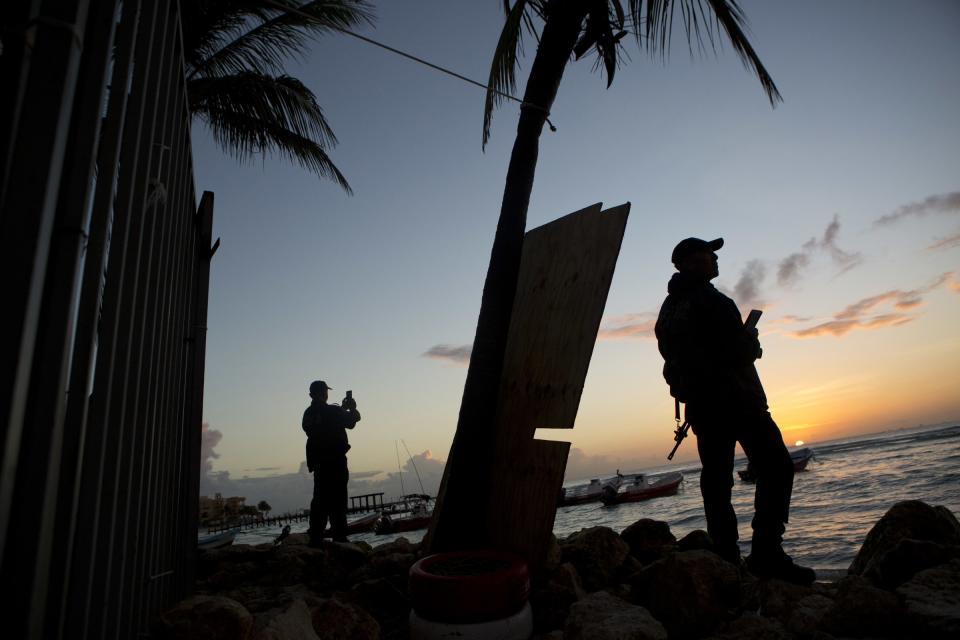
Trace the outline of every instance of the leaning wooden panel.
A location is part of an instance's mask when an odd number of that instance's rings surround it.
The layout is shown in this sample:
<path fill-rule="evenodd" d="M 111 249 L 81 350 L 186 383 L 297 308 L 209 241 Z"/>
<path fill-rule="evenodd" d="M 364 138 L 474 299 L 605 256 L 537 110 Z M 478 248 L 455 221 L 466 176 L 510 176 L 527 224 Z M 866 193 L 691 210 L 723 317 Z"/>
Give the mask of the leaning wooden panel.
<path fill-rule="evenodd" d="M 501 385 L 500 402 L 494 430 L 495 445 L 494 470 L 487 512 L 492 546 L 522 552 L 535 568 L 541 564 L 554 521 L 557 497 L 562 484 L 569 443 L 533 440 L 536 428 L 572 428 L 618 255 L 630 207 L 629 203 L 603 212 L 599 203 L 526 233 Z"/>

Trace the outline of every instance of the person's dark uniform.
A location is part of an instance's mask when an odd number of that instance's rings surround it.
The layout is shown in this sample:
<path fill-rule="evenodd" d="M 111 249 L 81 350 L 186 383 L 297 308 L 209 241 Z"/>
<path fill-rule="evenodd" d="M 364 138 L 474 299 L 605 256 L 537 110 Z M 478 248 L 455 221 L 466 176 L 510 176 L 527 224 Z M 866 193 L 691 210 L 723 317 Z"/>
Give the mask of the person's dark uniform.
<path fill-rule="evenodd" d="M 303 415 L 302 428 L 307 435 L 306 454 L 307 468 L 314 474 L 314 488 L 309 521 L 311 545 L 320 544 L 329 517 L 332 537 L 334 541 L 346 541 L 347 484 L 349 477 L 346 454 L 350 447 L 345 429 L 353 429 L 360 416 L 352 399 L 345 399 L 344 406 L 327 404 L 328 387 L 324 381 L 315 381 L 310 386 L 311 405 L 307 407 Z"/>
<path fill-rule="evenodd" d="M 664 375 L 671 387 L 671 394 L 686 404 L 686 418 L 693 429 L 702 466 L 700 484 L 708 530 L 718 554 L 739 564 L 737 519 L 731 503 L 735 446 L 739 441 L 757 475 L 752 550 L 747 566 L 756 574 L 781 577 L 796 582 L 813 582 L 814 571 L 795 565 L 782 550 L 782 537 L 788 520 L 794 472 L 793 465 L 779 429 L 769 413 L 766 397 L 754 363 L 761 353 L 756 331 L 744 327 L 737 304 L 709 283 L 717 273 L 715 251 L 723 245 L 722 238 L 709 242 L 690 237 L 677 245 L 672 258 L 679 271 L 672 276 L 655 328 L 659 349 L 665 361 Z M 701 263 L 690 266 L 689 258 L 699 251 L 708 255 L 695 256 Z"/>

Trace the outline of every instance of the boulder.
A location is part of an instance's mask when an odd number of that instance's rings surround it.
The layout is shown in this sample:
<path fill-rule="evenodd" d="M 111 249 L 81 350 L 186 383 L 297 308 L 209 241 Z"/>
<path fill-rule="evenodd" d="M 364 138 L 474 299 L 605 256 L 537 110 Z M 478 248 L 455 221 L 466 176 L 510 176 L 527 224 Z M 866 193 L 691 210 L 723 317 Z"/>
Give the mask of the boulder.
<path fill-rule="evenodd" d="M 630 525 L 620 534 L 622 538 L 629 546 L 631 555 L 644 564 L 648 564 L 663 557 L 667 553 L 674 550 L 676 543 L 676 537 L 671 533 L 668 523 L 645 518 L 637 521 Z"/>
<path fill-rule="evenodd" d="M 877 587 L 863 576 L 849 576 L 839 581 L 833 603 L 822 620 L 821 627 L 832 634 L 842 636 L 884 636 L 901 630 L 902 608 L 898 598 L 893 594 Z"/>
<path fill-rule="evenodd" d="M 894 589 L 920 571 L 943 564 L 954 558 L 960 557 L 960 546 L 942 544 L 934 541 L 905 538 L 896 543 L 889 551 L 878 556 L 865 574 L 870 579 L 887 589 Z"/>
<path fill-rule="evenodd" d="M 917 571 L 925 569 L 931 560 L 930 548 L 911 544 L 904 548 L 901 543 L 906 540 L 931 542 L 945 547 L 960 546 L 960 524 L 948 508 L 941 506 L 931 506 L 921 501 L 913 500 L 896 503 L 872 528 L 848 570 L 851 575 L 864 575 L 877 582 L 902 581 Z M 914 558 L 912 552 L 918 552 Z"/>
<path fill-rule="evenodd" d="M 376 576 L 402 575 L 406 577 L 411 567 L 417 560 L 416 556 L 412 553 L 392 553 L 388 554 L 379 554 L 371 556 L 370 561 L 370 567 Z"/>
<path fill-rule="evenodd" d="M 283 607 L 271 610 L 257 615 L 255 640 L 320 640 L 314 631 L 310 612 L 303 599 L 297 599 Z"/>
<path fill-rule="evenodd" d="M 689 533 L 677 542 L 677 549 L 681 551 L 700 550 L 713 550 L 713 541 L 709 534 L 705 531 L 701 529 L 696 529 Z"/>
<path fill-rule="evenodd" d="M 563 636 L 564 640 L 666 640 L 668 636 L 665 628 L 645 608 L 628 603 L 605 592 L 601 591 L 586 596 L 571 606 Z"/>
<path fill-rule="evenodd" d="M 539 634 L 563 628 L 571 606 L 586 595 L 574 566 L 568 563 L 564 563 L 551 573 L 543 585 L 533 590 L 530 596 L 530 601 L 534 624 L 534 631 Z"/>
<path fill-rule="evenodd" d="M 250 612 L 237 601 L 222 596 L 196 595 L 182 601 L 169 610 L 160 615 L 157 625 L 157 637 L 167 640 L 244 640 L 251 637 L 254 624 L 254 620 Z"/>
<path fill-rule="evenodd" d="M 390 542 L 373 547 L 369 550 L 370 556 L 375 556 L 397 554 L 417 554 L 420 549 L 420 544 L 412 543 L 405 537 L 402 536 Z"/>
<path fill-rule="evenodd" d="M 813 586 L 802 586 L 775 579 L 758 581 L 756 584 L 757 598 L 759 605 L 759 613 L 764 616 L 777 619 L 786 624 L 790 617 L 796 604 L 808 596 L 816 593 Z"/>
<path fill-rule="evenodd" d="M 378 578 L 353 585 L 350 591 L 341 595 L 340 600 L 358 606 L 374 617 L 383 631 L 385 638 L 388 630 L 399 635 L 395 637 L 406 637 L 410 610 L 409 600 L 404 590 L 399 585 L 387 578 Z"/>
<path fill-rule="evenodd" d="M 902 598 L 906 611 L 907 622 L 917 637 L 932 638 L 960 638 L 960 559 L 955 559 L 943 565 L 922 571 L 896 589 L 896 593 Z"/>
<path fill-rule="evenodd" d="M 747 612 L 739 617 L 721 626 L 717 633 L 709 637 L 714 640 L 789 640 L 794 637 L 786 631 L 781 623 L 773 619 L 763 617 L 751 612 Z"/>
<path fill-rule="evenodd" d="M 721 623 L 734 617 L 730 612 L 738 607 L 741 593 L 739 574 L 734 566 L 709 551 L 696 550 L 674 553 L 648 566 L 633 578 L 633 599 L 650 610 L 654 617 L 665 625 L 672 637 L 694 637 L 710 632 Z"/>
<path fill-rule="evenodd" d="M 834 603 L 830 598 L 818 593 L 811 593 L 803 598 L 794 605 L 785 626 L 790 633 L 798 637 L 807 637 L 813 634 L 821 625 L 823 619 Z"/>
<path fill-rule="evenodd" d="M 557 569 L 560 565 L 562 561 L 562 551 L 559 543 L 555 535 L 551 533 L 547 545 L 547 549 L 544 555 L 544 559 L 542 567 L 543 571 L 548 573 Z"/>
<path fill-rule="evenodd" d="M 325 599 L 313 598 L 306 601 L 310 612 L 314 631 L 320 640 L 379 640 L 381 633 L 380 625 L 372 616 L 361 608 L 351 604 L 342 602 L 335 598 Z"/>
<path fill-rule="evenodd" d="M 569 562 L 575 566 L 586 591 L 596 591 L 609 584 L 630 552 L 628 544 L 610 528 L 597 526 L 574 533 L 561 543 L 562 562 Z"/>

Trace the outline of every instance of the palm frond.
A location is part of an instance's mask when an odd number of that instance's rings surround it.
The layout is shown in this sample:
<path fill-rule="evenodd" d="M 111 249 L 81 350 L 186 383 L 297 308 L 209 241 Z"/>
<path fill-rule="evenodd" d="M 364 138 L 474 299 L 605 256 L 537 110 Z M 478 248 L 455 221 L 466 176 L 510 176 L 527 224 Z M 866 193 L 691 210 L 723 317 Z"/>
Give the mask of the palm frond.
<path fill-rule="evenodd" d="M 297 79 L 285 75 L 276 77 L 251 71 L 224 77 L 196 78 L 188 82 L 189 105 L 192 113 L 207 123 L 217 143 L 228 153 L 243 161 L 249 160 L 254 155 L 274 152 L 293 160 L 322 177 L 333 179 L 348 193 L 353 193 L 348 182 L 326 153 L 326 149 L 333 147 L 338 143 L 312 92 Z"/>
<path fill-rule="evenodd" d="M 692 53 L 695 40 L 700 53 L 706 50 L 704 36 L 708 39 L 711 49 L 716 50 L 716 33 L 722 30 L 745 66 L 756 74 L 772 106 L 783 99 L 773 80 L 756 53 L 745 34 L 746 17 L 736 0 L 679 0 L 688 46 Z M 637 29 L 636 38 L 641 42 L 641 32 L 646 38 L 646 48 L 651 52 L 659 52 L 665 57 L 670 50 L 676 0 L 629 0 L 629 10 L 631 21 L 636 25 L 643 25 L 643 29 Z M 704 2 L 709 6 L 712 16 L 708 16 L 704 6 Z"/>
<path fill-rule="evenodd" d="M 504 100 L 503 93 L 512 94 L 516 86 L 516 72 L 518 64 L 518 51 L 522 52 L 522 33 L 524 22 L 524 15 L 527 8 L 527 0 L 517 0 L 511 9 L 506 1 L 504 9 L 509 9 L 493 56 L 485 100 L 482 143 L 484 148 L 489 139 L 493 112 Z M 528 27 L 533 28 L 528 21 Z"/>
<path fill-rule="evenodd" d="M 319 0 L 305 3 L 292 0 L 274 0 L 288 9 L 284 10 L 257 0 L 241 0 L 227 3 L 234 5 L 234 12 L 209 13 L 218 20 L 207 27 L 212 32 L 202 39 L 190 40 L 197 48 L 188 55 L 191 77 L 228 74 L 248 70 L 268 73 L 279 72 L 286 58 L 301 56 L 308 40 L 313 36 L 373 22 L 373 12 L 366 0 Z M 224 4 L 226 0 L 206 0 L 218 6 Z"/>

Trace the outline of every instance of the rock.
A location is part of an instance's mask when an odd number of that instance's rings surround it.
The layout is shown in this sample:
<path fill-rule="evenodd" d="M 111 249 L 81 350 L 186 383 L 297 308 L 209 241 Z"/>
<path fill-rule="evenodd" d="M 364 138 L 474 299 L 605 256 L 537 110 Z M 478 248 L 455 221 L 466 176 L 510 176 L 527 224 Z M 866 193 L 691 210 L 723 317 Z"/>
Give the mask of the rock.
<path fill-rule="evenodd" d="M 369 552 L 371 556 L 388 555 L 400 553 L 401 554 L 416 554 L 420 549 L 420 544 L 411 543 L 407 538 L 401 536 L 393 541 L 371 548 Z"/>
<path fill-rule="evenodd" d="M 729 612 L 738 606 L 740 597 L 740 583 L 737 569 L 711 552 L 697 550 L 674 553 L 648 566 L 633 579 L 633 599 L 648 608 L 655 618 L 664 624 L 672 637 L 688 637 L 702 635 L 711 631 L 721 623 L 733 617 Z"/>
<path fill-rule="evenodd" d="M 886 553 L 881 554 L 871 566 L 865 575 L 886 589 L 894 589 L 920 571 L 943 564 L 954 558 L 960 557 L 960 545 L 946 545 L 931 541 L 906 538 L 901 540 Z"/>
<path fill-rule="evenodd" d="M 631 555 L 644 564 L 648 564 L 659 559 L 675 548 L 676 540 L 667 523 L 645 518 L 637 521 L 626 528 L 620 535 L 629 546 Z"/>
<path fill-rule="evenodd" d="M 384 637 L 407 637 L 408 621 L 410 610 L 410 604 L 405 591 L 393 582 L 386 578 L 378 578 L 353 585 L 349 592 L 342 594 L 340 600 L 358 606 L 373 616 L 379 624 L 383 632 Z"/>
<path fill-rule="evenodd" d="M 257 616 L 255 640 L 319 640 L 317 635 L 314 631 L 310 612 L 303 599 L 297 599 L 284 607 L 271 610 Z"/>
<path fill-rule="evenodd" d="M 341 542 L 325 541 L 324 548 L 327 555 L 328 561 L 331 565 L 338 568 L 346 574 L 364 565 L 368 562 L 368 556 L 366 551 L 362 548 L 355 544 L 347 542 L 345 543 Z"/>
<path fill-rule="evenodd" d="M 922 571 L 896 589 L 896 593 L 903 599 L 907 620 L 917 637 L 932 638 L 960 638 L 960 559 L 955 559 L 943 565 Z"/>
<path fill-rule="evenodd" d="M 668 636 L 665 628 L 645 608 L 628 603 L 605 592 L 601 591 L 588 595 L 572 605 L 564 630 L 563 639 L 569 640 L 666 640 Z"/>
<path fill-rule="evenodd" d="M 411 566 L 416 562 L 416 556 L 412 553 L 391 553 L 374 555 L 370 559 L 370 567 L 377 576 L 402 575 L 405 579 L 408 574 Z"/>
<path fill-rule="evenodd" d="M 884 636 L 900 631 L 900 622 L 902 615 L 902 608 L 898 598 L 893 594 L 877 587 L 864 577 L 858 576 L 850 576 L 838 582 L 837 591 L 833 603 L 822 620 L 821 628 L 835 635 L 846 636 Z"/>
<path fill-rule="evenodd" d="M 359 607 L 341 601 L 335 598 L 327 599 L 319 599 L 315 598 L 307 601 L 311 616 L 314 631 L 320 640 L 379 640 L 381 631 L 379 623 L 368 613 Z"/>
<path fill-rule="evenodd" d="M 821 622 L 834 603 L 831 599 L 818 593 L 813 593 L 803 598 L 793 606 L 786 624 L 787 630 L 795 636 L 804 637 L 811 635 L 821 626 Z"/>
<path fill-rule="evenodd" d="M 535 635 L 533 636 L 532 640 L 564 640 L 564 634 L 562 630 L 555 630 L 548 633 Z"/>
<path fill-rule="evenodd" d="M 547 549 L 542 567 L 542 570 L 548 573 L 557 569 L 560 565 L 562 561 L 562 552 L 556 536 L 551 533 L 547 545 Z"/>
<path fill-rule="evenodd" d="M 721 626 L 720 630 L 710 638 L 717 640 L 789 640 L 793 637 L 786 631 L 781 623 L 773 619 L 765 618 L 754 613 L 747 612 L 735 619 Z"/>
<path fill-rule="evenodd" d="M 929 562 L 929 557 L 924 554 L 914 566 L 907 550 L 894 551 L 903 540 L 925 541 L 947 546 L 960 546 L 960 524 L 948 508 L 941 506 L 931 506 L 921 501 L 912 500 L 897 503 L 872 527 L 848 571 L 851 575 L 864 575 L 875 581 L 883 581 L 904 579 L 915 572 L 926 568 L 924 558 Z"/>
<path fill-rule="evenodd" d="M 565 562 L 550 574 L 544 585 L 534 590 L 530 596 L 530 601 L 534 624 L 534 632 L 543 633 L 558 629 L 562 629 L 568 616 L 571 605 L 586 595 L 574 565 Z"/>
<path fill-rule="evenodd" d="M 585 529 L 570 535 L 561 545 L 562 558 L 564 562 L 569 562 L 575 566 L 586 591 L 596 591 L 609 584 L 629 553 L 630 549 L 627 543 L 610 528 L 599 526 Z"/>
<path fill-rule="evenodd" d="M 297 546 L 304 546 L 308 545 L 310 539 L 308 534 L 304 533 L 292 533 L 284 540 L 282 544 L 286 546 L 294 545 Z"/>
<path fill-rule="evenodd" d="M 814 587 L 797 585 L 780 580 L 770 579 L 757 582 L 759 606 L 759 613 L 764 616 L 775 618 L 786 624 L 790 617 L 796 604 L 808 596 L 815 593 Z"/>
<path fill-rule="evenodd" d="M 713 541 L 709 534 L 704 530 L 698 529 L 692 531 L 677 542 L 677 549 L 681 551 L 700 550 L 708 550 L 713 551 Z"/>
<path fill-rule="evenodd" d="M 243 640 L 250 638 L 254 625 L 254 619 L 248 610 L 235 600 L 221 596 L 203 595 L 196 595 L 182 601 L 159 617 L 156 635 L 160 638 L 172 640 Z"/>

